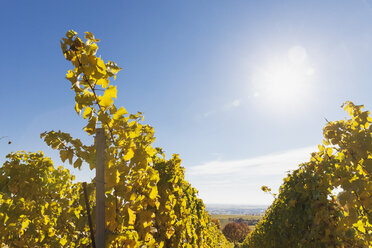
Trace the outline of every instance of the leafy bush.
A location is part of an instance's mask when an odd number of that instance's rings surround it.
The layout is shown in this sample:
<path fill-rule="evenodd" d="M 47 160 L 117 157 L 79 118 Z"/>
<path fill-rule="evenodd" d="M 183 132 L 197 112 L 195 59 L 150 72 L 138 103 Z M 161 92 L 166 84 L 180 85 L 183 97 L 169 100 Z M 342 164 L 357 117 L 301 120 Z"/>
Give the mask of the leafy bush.
<path fill-rule="evenodd" d="M 225 225 L 225 226 L 223 229 L 223 233 L 227 239 L 231 242 L 237 243 L 238 242 L 243 242 L 244 240 L 247 236 L 250 231 L 249 225 L 243 222 L 236 223 L 238 222 L 233 222 Z"/>

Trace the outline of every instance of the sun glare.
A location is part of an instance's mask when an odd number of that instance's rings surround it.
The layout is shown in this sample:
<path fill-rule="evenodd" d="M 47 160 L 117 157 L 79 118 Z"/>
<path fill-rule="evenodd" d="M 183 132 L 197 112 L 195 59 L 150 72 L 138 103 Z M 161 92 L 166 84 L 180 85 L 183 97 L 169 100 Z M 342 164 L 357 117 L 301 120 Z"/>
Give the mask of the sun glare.
<path fill-rule="evenodd" d="M 253 97 L 261 100 L 266 105 L 277 112 L 280 112 L 297 109 L 305 104 L 311 95 L 312 84 L 314 80 L 315 71 L 308 61 L 308 57 L 306 49 L 300 46 L 295 46 L 288 50 L 285 56 L 277 57 L 269 59 L 267 63 L 261 67 L 256 68 L 253 74 L 252 83 Z"/>

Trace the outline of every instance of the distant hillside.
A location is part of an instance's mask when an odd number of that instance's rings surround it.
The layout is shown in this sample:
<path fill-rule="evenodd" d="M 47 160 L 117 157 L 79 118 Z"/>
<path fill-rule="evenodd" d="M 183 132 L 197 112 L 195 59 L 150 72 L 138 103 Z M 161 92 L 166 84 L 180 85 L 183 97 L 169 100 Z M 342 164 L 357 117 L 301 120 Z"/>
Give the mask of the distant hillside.
<path fill-rule="evenodd" d="M 233 214 L 240 215 L 259 215 L 264 214 L 268 206 L 266 205 L 244 205 L 214 204 L 206 204 L 206 210 L 211 214 L 215 215 L 220 214 L 229 215 Z"/>

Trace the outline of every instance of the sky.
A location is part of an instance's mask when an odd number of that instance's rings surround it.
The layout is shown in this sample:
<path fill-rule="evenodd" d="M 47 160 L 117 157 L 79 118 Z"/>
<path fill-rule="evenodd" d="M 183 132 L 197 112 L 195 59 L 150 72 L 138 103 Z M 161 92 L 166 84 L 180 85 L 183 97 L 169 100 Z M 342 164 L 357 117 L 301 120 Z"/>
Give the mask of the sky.
<path fill-rule="evenodd" d="M 340 120 L 347 116 L 340 106 L 348 100 L 372 110 L 372 24 L 372 0 L 342 1 L 224 1 L 220 0 L 156 1 L 65 1 L 20 1 L 0 0 L 0 47 L 1 51 L 0 70 L 1 79 L 0 98 L 1 114 L 0 137 L 8 136 L 0 140 L 0 163 L 4 162 L 9 152 L 21 150 L 35 152 L 40 150 L 53 159 L 56 166 L 63 165 L 56 152 L 47 147 L 39 137 L 42 132 L 52 130 L 63 130 L 91 145 L 94 139 L 83 134 L 84 121 L 75 112 L 73 94 L 64 73 L 71 67 L 62 55 L 59 41 L 71 28 L 83 36 L 84 31 L 90 31 L 100 40 L 98 53 L 105 60 L 115 61 L 123 69 L 113 83 L 118 86 L 117 106 L 123 106 L 130 112 L 144 111 L 146 122 L 155 128 L 155 145 L 163 148 L 169 158 L 174 153 L 179 154 L 186 169 L 186 177 L 199 192 L 199 196 L 208 204 L 271 204 L 273 197 L 259 190 L 263 184 L 271 187 L 275 194 L 287 173 L 309 159 L 310 155 L 322 141 L 322 129 L 327 120 Z M 81 182 L 95 177 L 86 165 L 80 172 L 66 165 Z"/>

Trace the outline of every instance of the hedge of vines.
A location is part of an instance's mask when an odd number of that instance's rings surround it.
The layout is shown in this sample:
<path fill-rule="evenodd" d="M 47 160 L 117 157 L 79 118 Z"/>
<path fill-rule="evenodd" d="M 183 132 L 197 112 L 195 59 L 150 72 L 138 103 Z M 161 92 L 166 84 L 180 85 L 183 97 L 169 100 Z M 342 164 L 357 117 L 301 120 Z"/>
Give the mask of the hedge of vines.
<path fill-rule="evenodd" d="M 246 239 L 242 247 L 305 247 L 372 247 L 372 182 L 371 178 L 372 168 L 372 120 L 369 111 L 363 111 L 363 106 L 359 106 L 347 101 L 343 106 L 350 116 L 350 119 L 330 122 L 324 127 L 324 139 L 322 144 L 318 146 L 319 150 L 313 153 L 309 162 L 302 164 L 285 178 L 277 197 L 267 211 L 264 217 L 257 225 L 255 229 Z M 334 194 L 335 190 L 340 191 L 338 197 Z"/>
<path fill-rule="evenodd" d="M 62 51 L 66 59 L 72 63 L 73 68 L 67 72 L 66 78 L 70 81 L 75 97 L 75 111 L 87 121 L 84 130 L 88 135 L 94 135 L 97 125 L 101 125 L 107 137 L 106 150 L 107 155 L 105 168 L 106 174 L 106 247 L 231 247 L 232 244 L 228 242 L 207 214 L 202 200 L 197 197 L 197 192 L 184 178 L 184 170 L 180 165 L 181 161 L 176 154 L 168 161 L 160 148 L 155 148 L 151 145 L 155 140 L 153 127 L 143 123 L 143 113 L 129 114 L 124 107 L 118 107 L 113 103 L 117 95 L 117 87 L 112 85 L 111 81 L 121 69 L 116 63 L 104 60 L 96 54 L 98 49 L 97 40 L 90 32 L 86 32 L 85 42 L 77 36 L 76 32 L 69 30 L 61 42 Z M 8 155 L 8 160 L 0 170 L 0 247 L 7 245 L 11 247 L 90 247 L 91 243 L 81 184 L 75 182 L 67 170 L 61 167 L 56 170 L 51 161 L 41 153 L 29 153 L 19 152 Z M 50 131 L 41 134 L 42 139 L 53 149 L 59 150 L 61 161 L 68 162 L 76 168 L 88 167 L 95 170 L 95 144 L 84 144 L 67 133 L 60 131 Z M 94 180 L 88 185 L 89 203 L 94 215 Z"/>

